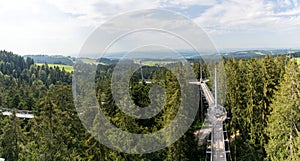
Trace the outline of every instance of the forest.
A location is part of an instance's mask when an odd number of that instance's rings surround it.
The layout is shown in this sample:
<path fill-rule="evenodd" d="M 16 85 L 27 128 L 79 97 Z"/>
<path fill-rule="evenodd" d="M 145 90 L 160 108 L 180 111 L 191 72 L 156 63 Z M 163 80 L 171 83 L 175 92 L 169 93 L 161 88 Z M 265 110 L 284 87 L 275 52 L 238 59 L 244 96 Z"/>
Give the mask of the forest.
<path fill-rule="evenodd" d="M 10 116 L 0 115 L 0 158 L 10 161 L 23 160 L 42 160 L 46 161 L 63 160 L 91 160 L 125 161 L 130 160 L 157 161 L 161 160 L 168 161 L 206 160 L 206 145 L 198 146 L 194 132 L 200 129 L 205 114 L 198 111 L 198 114 L 189 130 L 178 140 L 170 146 L 155 152 L 146 154 L 126 154 L 111 149 L 99 143 L 84 127 L 75 108 L 72 87 L 72 80 L 73 74 L 57 67 L 45 65 L 39 66 L 29 57 L 25 59 L 21 56 L 5 51 L 0 51 L 0 106 L 4 108 L 23 110 L 31 110 L 35 117 L 31 119 L 19 119 L 15 114 Z M 231 160 L 258 160 L 291 160 L 295 161 L 300 160 L 300 70 L 296 60 L 286 55 L 268 56 L 257 58 L 223 58 L 221 62 L 225 68 L 226 83 L 219 85 L 226 88 L 224 106 L 228 112 L 229 119 L 226 124 L 230 139 Z M 166 68 L 143 66 L 143 78 L 141 76 L 139 71 L 134 72 L 130 80 L 130 95 L 135 104 L 145 107 L 151 103 L 148 94 L 151 87 L 156 84 L 162 86 L 166 92 L 166 100 L 163 110 L 156 116 L 148 120 L 135 119 L 121 112 L 112 96 L 110 81 L 115 64 L 104 65 L 100 64 L 83 64 L 97 68 L 95 79 L 97 97 L 100 107 L 94 107 L 103 110 L 109 120 L 124 131 L 135 133 L 151 133 L 157 131 L 165 126 L 173 119 L 179 107 L 180 93 L 178 81 L 174 74 Z M 193 60 L 194 73 L 200 78 L 199 61 Z M 204 68 L 202 75 L 207 78 L 211 73 L 206 68 L 209 64 L 203 64 Z M 144 79 L 152 79 L 154 83 L 147 84 Z M 200 105 L 199 109 L 207 109 L 207 104 Z M 96 115 L 91 118 L 91 122 L 96 121 Z M 176 68 L 176 63 L 169 66 Z M 101 127 L 101 122 L 96 125 Z M 84 106 L 86 100 L 82 100 Z M 210 82 L 210 87 L 214 86 Z"/>

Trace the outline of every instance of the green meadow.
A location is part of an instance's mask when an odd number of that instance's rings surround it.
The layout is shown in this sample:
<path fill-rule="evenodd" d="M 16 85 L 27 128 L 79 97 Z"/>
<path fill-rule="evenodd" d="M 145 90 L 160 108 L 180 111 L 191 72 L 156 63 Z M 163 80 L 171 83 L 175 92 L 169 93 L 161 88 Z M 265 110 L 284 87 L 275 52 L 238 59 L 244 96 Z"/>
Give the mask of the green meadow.
<path fill-rule="evenodd" d="M 60 71 L 61 70 L 64 68 L 65 71 L 70 73 L 74 71 L 73 66 L 68 65 L 56 64 L 48 64 L 49 67 L 55 67 L 55 66 L 59 67 Z M 35 64 L 39 66 L 46 65 L 44 63 L 37 63 Z"/>
<path fill-rule="evenodd" d="M 293 59 L 297 59 L 296 60 L 299 66 L 300 64 L 300 58 L 295 58 Z"/>

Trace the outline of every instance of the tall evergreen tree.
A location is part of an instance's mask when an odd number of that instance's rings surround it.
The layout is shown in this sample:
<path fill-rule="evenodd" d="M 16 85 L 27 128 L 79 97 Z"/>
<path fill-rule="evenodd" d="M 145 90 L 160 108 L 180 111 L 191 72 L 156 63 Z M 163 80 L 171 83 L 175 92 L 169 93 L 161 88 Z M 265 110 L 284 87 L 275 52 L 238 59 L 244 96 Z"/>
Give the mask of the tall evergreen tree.
<path fill-rule="evenodd" d="M 71 87 L 64 84 L 60 84 L 58 85 L 52 86 L 50 91 L 48 91 L 47 95 L 43 97 L 40 103 L 40 107 L 30 125 L 31 127 L 29 137 L 31 137 L 31 142 L 27 148 L 31 150 L 27 155 L 27 159 L 34 160 L 72 160 L 81 158 L 81 153 L 80 145 L 81 137 L 85 136 L 84 130 L 74 108 L 73 99 L 71 89 Z"/>
<path fill-rule="evenodd" d="M 2 133 L 0 136 L 0 153 L 2 158 L 6 158 L 4 159 L 10 161 L 15 161 L 22 158 L 19 158 L 19 153 L 22 149 L 21 148 L 23 147 L 24 139 L 23 129 L 21 127 L 22 120 L 16 117 L 15 112 L 10 116 L 4 116 L 3 121 L 3 123 L 0 123 L 5 125 L 2 128 Z"/>
<path fill-rule="evenodd" d="M 267 146 L 265 147 L 267 154 L 267 160 L 291 160 L 293 161 L 300 160 L 300 147 L 299 149 L 300 141 L 300 135 L 299 131 L 300 123 L 300 72 L 299 67 L 295 61 L 290 61 L 287 66 L 285 75 L 280 83 L 279 90 L 276 92 L 275 97 L 271 105 L 271 109 L 272 111 L 268 121 L 267 133 L 270 139 Z"/>

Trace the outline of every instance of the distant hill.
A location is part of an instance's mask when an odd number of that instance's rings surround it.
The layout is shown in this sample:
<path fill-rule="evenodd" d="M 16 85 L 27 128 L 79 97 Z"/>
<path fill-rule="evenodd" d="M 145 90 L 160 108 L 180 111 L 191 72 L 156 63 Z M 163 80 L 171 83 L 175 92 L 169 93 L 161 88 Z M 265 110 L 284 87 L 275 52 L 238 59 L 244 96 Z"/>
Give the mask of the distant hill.
<path fill-rule="evenodd" d="M 293 57 L 300 57 L 300 50 L 275 49 L 255 50 L 250 50 L 244 49 L 246 50 L 239 51 L 235 50 L 227 51 L 222 51 L 221 50 L 220 55 L 225 57 L 226 58 L 234 57 L 237 58 L 246 58 L 259 57 L 263 57 L 267 55 L 281 55 L 291 53 Z M 33 59 L 35 63 L 60 64 L 73 66 L 75 62 L 75 58 L 69 56 L 67 57 L 59 55 L 54 56 L 46 55 L 25 55 L 24 57 L 25 59 L 29 57 Z M 81 58 L 83 59 L 85 63 L 96 64 L 116 64 L 119 60 L 121 58 L 124 56 L 125 52 L 119 52 L 115 53 L 112 53 L 101 58 L 96 59 L 88 58 Z M 172 57 L 173 56 L 167 55 L 171 53 L 165 53 L 153 52 L 155 53 L 147 52 L 143 52 L 142 54 L 135 57 L 133 58 L 140 60 L 149 61 L 153 60 L 154 61 L 160 59 L 166 61 L 168 60 L 173 61 Z M 199 55 L 196 53 L 192 51 L 186 51 L 182 50 L 184 51 L 180 51 L 180 55 L 187 59 L 191 60 L 195 59 L 199 59 Z M 208 60 L 214 58 L 216 58 L 210 55 L 205 55 L 204 53 L 200 53 L 203 59 Z M 156 55 L 161 55 L 159 54 L 163 55 L 160 57 Z"/>
<path fill-rule="evenodd" d="M 266 55 L 280 55 L 299 52 L 300 50 L 280 49 L 230 49 L 226 50 L 220 50 L 219 54 L 228 58 L 230 57 L 241 58 L 263 57 Z M 168 60 L 179 59 L 177 58 L 172 56 L 170 52 L 165 53 L 163 52 L 159 52 L 155 51 L 151 52 L 141 52 L 143 51 L 139 52 L 139 55 L 137 54 L 133 56 L 131 55 L 132 58 L 146 60 L 152 60 L 163 59 Z M 127 53 L 125 52 L 115 52 L 117 53 L 112 53 L 103 56 L 102 60 L 97 59 L 97 62 L 102 62 L 108 64 L 121 58 Z M 195 51 L 184 50 L 180 50 L 182 51 L 178 51 L 180 55 L 187 59 L 192 59 L 199 58 L 199 54 L 194 52 Z M 200 55 L 204 58 L 206 59 L 210 59 L 215 58 L 210 55 L 207 55 L 207 54 L 200 51 Z"/>
<path fill-rule="evenodd" d="M 119 61 L 115 59 L 101 58 L 99 59 L 98 59 L 95 61 L 101 63 L 106 64 L 115 64 Z"/>
<path fill-rule="evenodd" d="M 293 57 L 300 58 L 300 52 L 295 52 L 297 53 L 293 53 L 292 56 Z"/>
<path fill-rule="evenodd" d="M 75 63 L 73 63 L 73 58 L 69 57 L 67 57 L 59 55 L 52 56 L 46 55 L 25 55 L 24 58 L 25 58 L 29 57 L 33 59 L 35 63 L 41 63 L 54 64 L 72 65 L 71 66 Z"/>
<path fill-rule="evenodd" d="M 239 51 L 226 53 L 221 54 L 224 55 L 226 57 L 244 58 L 261 57 L 263 57 L 267 55 L 281 55 L 290 53 L 294 53 L 298 51 L 299 50 L 292 50 L 294 51 L 286 50 L 247 50 L 243 51 Z"/>

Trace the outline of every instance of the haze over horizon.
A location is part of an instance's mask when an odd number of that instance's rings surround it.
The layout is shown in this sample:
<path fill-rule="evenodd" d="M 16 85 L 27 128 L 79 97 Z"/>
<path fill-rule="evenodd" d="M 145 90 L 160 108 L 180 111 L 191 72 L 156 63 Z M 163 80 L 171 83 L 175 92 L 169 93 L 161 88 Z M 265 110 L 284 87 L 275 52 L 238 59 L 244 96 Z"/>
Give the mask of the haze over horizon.
<path fill-rule="evenodd" d="M 268 0 L 261 1 L 257 0 L 246 1 L 238 0 L 229 1 L 225 0 L 188 0 L 190 1 L 178 0 L 171 1 L 165 0 L 158 0 L 154 2 L 147 1 L 121 0 L 115 1 L 103 0 L 99 1 L 95 0 L 81 1 L 57 0 L 47 0 L 43 1 L 35 0 L 24 1 L 10 0 L 0 1 L 0 23 L 2 31 L 0 34 L 0 49 L 14 52 L 21 55 L 30 54 L 68 55 L 75 56 L 79 53 L 81 47 L 89 35 L 100 25 L 116 16 L 129 11 L 143 9 L 165 9 L 177 12 L 191 19 L 205 31 L 206 31 L 218 50 L 229 49 L 259 49 L 271 48 L 278 49 L 293 49 L 300 48 L 300 6 L 300 0 L 279 0 L 275 2 Z"/>

